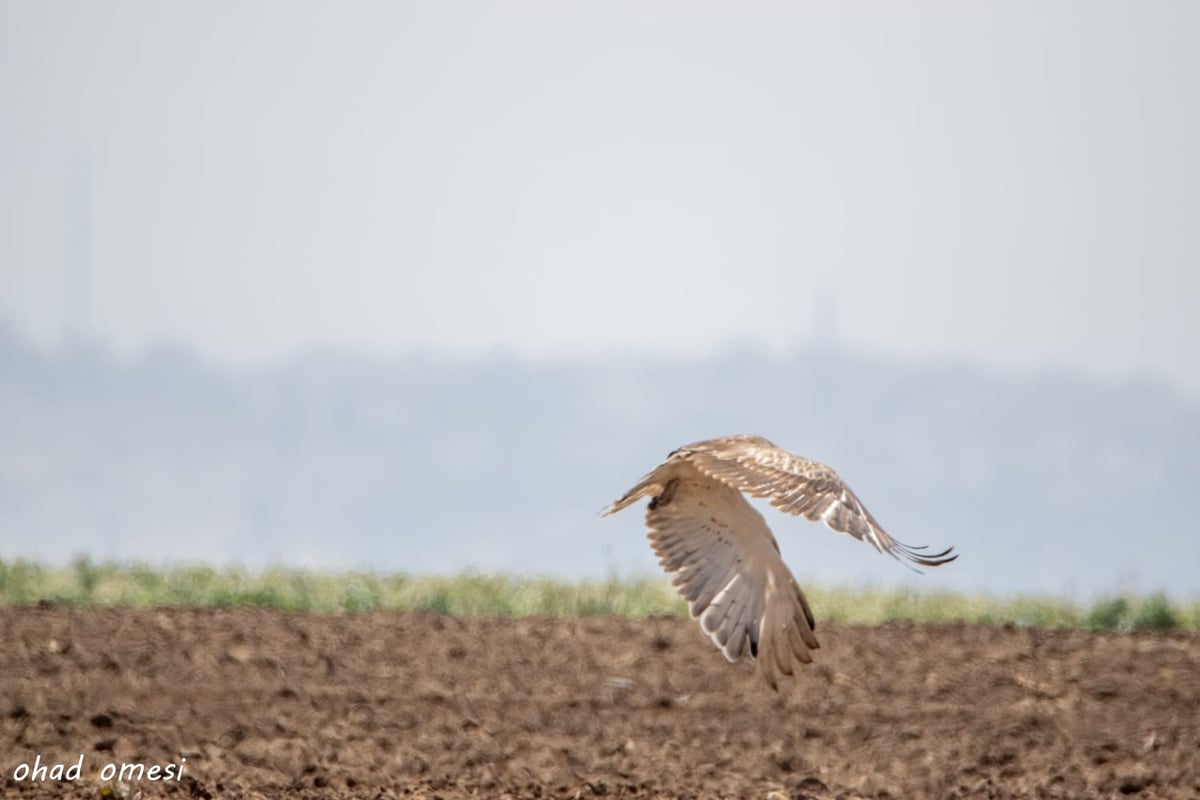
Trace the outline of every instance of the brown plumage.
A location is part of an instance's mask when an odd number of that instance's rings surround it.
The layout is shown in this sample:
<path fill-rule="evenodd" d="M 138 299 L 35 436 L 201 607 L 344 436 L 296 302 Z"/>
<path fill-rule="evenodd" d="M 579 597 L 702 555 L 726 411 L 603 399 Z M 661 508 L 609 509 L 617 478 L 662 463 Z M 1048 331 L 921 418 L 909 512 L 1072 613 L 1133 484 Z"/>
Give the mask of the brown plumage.
<path fill-rule="evenodd" d="M 681 447 L 602 513 L 613 513 L 649 496 L 646 519 L 648 536 L 660 562 L 708 636 L 730 662 L 747 654 L 758 661 L 762 676 L 772 688 L 777 688 L 779 675 L 793 675 L 794 663 L 809 663 L 819 645 L 814 633 L 815 620 L 806 598 L 781 557 L 776 541 L 763 518 L 741 494 L 765 498 L 777 509 L 815 521 L 819 519 L 836 532 L 847 533 L 898 559 L 922 566 L 937 566 L 956 559 L 950 548 L 932 555 L 890 537 L 831 467 L 795 455 L 758 436 L 744 435 L 712 439 Z"/>

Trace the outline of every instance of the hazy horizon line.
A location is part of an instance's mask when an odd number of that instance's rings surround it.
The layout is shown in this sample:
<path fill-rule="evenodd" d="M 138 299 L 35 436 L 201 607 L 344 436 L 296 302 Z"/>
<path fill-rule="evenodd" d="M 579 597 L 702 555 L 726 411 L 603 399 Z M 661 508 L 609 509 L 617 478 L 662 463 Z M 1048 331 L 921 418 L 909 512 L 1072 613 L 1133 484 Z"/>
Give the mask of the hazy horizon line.
<path fill-rule="evenodd" d="M 861 362 L 879 362 L 928 370 L 955 369 L 1003 378 L 1032 379 L 1050 373 L 1103 386 L 1120 386 L 1136 383 L 1158 386 L 1190 402 L 1200 401 L 1200 387 L 1190 387 L 1161 369 L 1106 370 L 1049 359 L 1035 363 L 985 358 L 948 350 L 938 355 L 913 355 L 866 347 L 837 337 L 800 339 L 789 347 L 775 346 L 764 340 L 735 336 L 706 352 L 682 351 L 660 348 L 635 349 L 624 344 L 603 349 L 584 347 L 572 350 L 531 351 L 508 344 L 468 347 L 428 344 L 412 344 L 396 348 L 328 343 L 299 344 L 280 352 L 231 357 L 176 338 L 159 337 L 137 347 L 121 347 L 102 337 L 88 335 L 51 342 L 42 341 L 0 316 L 0 344 L 12 343 L 22 350 L 42 358 L 75 360 L 80 354 L 115 365 L 127 366 L 172 356 L 218 372 L 286 368 L 308 361 L 339 360 L 384 366 L 406 362 L 438 360 L 445 365 L 466 366 L 490 360 L 531 367 L 560 368 L 580 359 L 598 362 L 629 360 L 645 363 L 668 361 L 696 364 L 742 357 L 778 362 L 797 357 L 845 358 Z"/>

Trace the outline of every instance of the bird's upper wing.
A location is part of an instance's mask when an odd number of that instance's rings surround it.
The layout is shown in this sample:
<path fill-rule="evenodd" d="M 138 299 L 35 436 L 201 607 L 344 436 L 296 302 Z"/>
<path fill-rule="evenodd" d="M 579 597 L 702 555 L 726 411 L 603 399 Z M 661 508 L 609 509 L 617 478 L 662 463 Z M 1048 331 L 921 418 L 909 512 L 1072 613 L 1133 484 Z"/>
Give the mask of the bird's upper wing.
<path fill-rule="evenodd" d="M 937 566 L 958 558 L 951 547 L 939 553 L 925 554 L 926 546 L 910 546 L 890 536 L 833 469 L 823 464 L 795 455 L 758 436 L 731 436 L 688 445 L 674 452 L 671 458 L 686 460 L 703 473 L 747 494 L 768 499 L 771 505 L 785 512 L 803 516 L 812 521 L 821 520 L 831 529 L 870 543 L 878 550 L 901 560 L 924 566 Z"/>
<path fill-rule="evenodd" d="M 684 464 L 665 466 L 660 491 L 649 503 L 646 518 L 649 538 L 658 558 L 704 631 L 730 662 L 747 652 L 759 662 L 761 674 L 774 689 L 779 674 L 792 675 L 794 662 L 810 663 L 810 651 L 819 646 L 813 632 L 814 620 L 806 599 L 779 554 L 776 542 L 762 517 L 736 489 Z"/>

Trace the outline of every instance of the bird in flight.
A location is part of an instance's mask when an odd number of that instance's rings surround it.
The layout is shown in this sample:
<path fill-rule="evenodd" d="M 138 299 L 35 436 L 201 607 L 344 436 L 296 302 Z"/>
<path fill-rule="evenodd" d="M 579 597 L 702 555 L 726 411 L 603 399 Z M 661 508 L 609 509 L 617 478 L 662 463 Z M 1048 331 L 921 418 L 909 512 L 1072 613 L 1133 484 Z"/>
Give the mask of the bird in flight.
<path fill-rule="evenodd" d="M 794 663 L 811 663 L 811 651 L 820 647 L 814 633 L 815 619 L 804 594 L 781 557 L 778 545 L 763 517 L 742 495 L 768 499 L 776 509 L 814 521 L 820 519 L 832 530 L 850 535 L 905 563 L 934 567 L 954 560 L 953 548 L 927 555 L 925 546 L 909 546 L 890 536 L 831 467 L 796 455 L 754 435 L 737 435 L 702 441 L 679 448 L 601 514 L 607 516 L 649 496 L 646 518 L 649 540 L 662 565 L 703 630 L 731 663 L 746 654 L 758 661 L 760 673 L 772 689 L 777 689 L 779 675 L 793 675 Z"/>

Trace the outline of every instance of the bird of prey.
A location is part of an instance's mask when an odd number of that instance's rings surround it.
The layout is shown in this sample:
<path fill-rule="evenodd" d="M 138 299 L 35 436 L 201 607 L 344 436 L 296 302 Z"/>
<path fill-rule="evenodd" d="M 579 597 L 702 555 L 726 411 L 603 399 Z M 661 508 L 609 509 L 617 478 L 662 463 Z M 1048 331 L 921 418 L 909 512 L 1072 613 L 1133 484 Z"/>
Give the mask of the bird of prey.
<path fill-rule="evenodd" d="M 737 435 L 702 441 L 679 448 L 602 513 L 607 516 L 649 496 L 646 518 L 648 537 L 662 565 L 703 630 L 731 663 L 746 654 L 758 661 L 760 673 L 772 689 L 777 689 L 779 675 L 792 675 L 794 663 L 811 663 L 811 651 L 820 647 L 814 633 L 814 617 L 805 596 L 780 555 L 778 544 L 762 516 L 742 495 L 765 498 L 778 510 L 823 522 L 833 530 L 869 542 L 877 550 L 914 565 L 938 566 L 958 558 L 950 549 L 926 555 L 926 547 L 909 546 L 891 537 L 832 468 L 789 452 L 756 435 Z"/>

